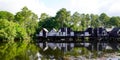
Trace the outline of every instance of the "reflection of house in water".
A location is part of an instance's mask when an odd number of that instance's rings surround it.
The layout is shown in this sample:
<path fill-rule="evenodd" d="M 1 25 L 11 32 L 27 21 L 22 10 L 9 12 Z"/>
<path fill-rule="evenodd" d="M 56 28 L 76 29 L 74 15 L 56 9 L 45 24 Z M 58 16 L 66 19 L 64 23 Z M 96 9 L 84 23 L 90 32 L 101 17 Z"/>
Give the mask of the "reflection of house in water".
<path fill-rule="evenodd" d="M 54 50 L 57 48 L 59 48 L 61 50 L 65 51 L 69 51 L 73 49 L 74 47 L 74 43 L 39 43 L 39 45 L 41 48 L 47 50 L 45 49 L 49 47 Z M 45 45 L 44 46 L 44 44 L 45 44 Z"/>
<path fill-rule="evenodd" d="M 97 50 L 100 50 L 105 49 L 107 41 L 107 38 L 105 37 L 108 37 L 108 34 L 105 28 L 99 27 L 100 28 L 96 28 L 92 29 L 94 28 L 89 28 L 84 31 L 89 33 L 87 33 L 89 37 L 89 42 L 92 44 L 88 47 L 91 49 L 91 47 L 93 51 L 93 49 Z"/>

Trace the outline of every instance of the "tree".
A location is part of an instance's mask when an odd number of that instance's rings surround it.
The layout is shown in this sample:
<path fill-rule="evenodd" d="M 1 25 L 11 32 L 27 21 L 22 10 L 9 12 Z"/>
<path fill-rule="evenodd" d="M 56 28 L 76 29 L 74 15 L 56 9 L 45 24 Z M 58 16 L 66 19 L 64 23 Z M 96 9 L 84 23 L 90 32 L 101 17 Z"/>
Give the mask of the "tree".
<path fill-rule="evenodd" d="M 49 30 L 53 29 L 54 28 L 58 29 L 57 28 L 57 22 L 56 22 L 54 17 L 47 17 L 47 18 L 39 21 L 39 29 L 46 28 Z"/>
<path fill-rule="evenodd" d="M 48 28 L 46 29 L 50 30 L 56 27 L 57 25 L 56 26 L 57 22 L 56 24 L 55 19 L 54 17 L 50 17 L 48 14 L 44 13 L 42 13 L 40 18 L 39 25 L 39 30 L 43 28 Z"/>
<path fill-rule="evenodd" d="M 40 19 L 38 20 L 42 21 L 50 17 L 49 15 L 45 13 L 41 13 Z"/>
<path fill-rule="evenodd" d="M 65 27 L 69 26 L 70 24 L 69 20 L 70 22 L 70 18 L 71 14 L 70 16 L 70 11 L 68 11 L 64 8 L 61 9 L 56 13 L 55 20 L 57 20 L 58 24 L 58 28 Z"/>
<path fill-rule="evenodd" d="M 36 31 L 38 24 L 37 25 L 38 16 L 26 7 L 25 6 L 22 10 L 22 11 L 16 13 L 15 17 L 15 21 L 21 25 L 22 25 L 23 28 L 25 28 L 29 36 L 32 37 L 34 36 L 34 34 Z"/>
<path fill-rule="evenodd" d="M 97 15 L 92 14 L 90 15 L 91 25 L 89 26 L 94 27 L 99 27 L 100 25 L 100 21 L 98 20 L 99 16 Z"/>
<path fill-rule="evenodd" d="M 23 28 L 18 24 L 11 21 L 10 23 L 8 20 L 4 19 L 0 19 L 0 38 L 2 41 L 5 40 L 9 41 L 13 41 L 17 39 L 18 40 L 25 40 L 26 38 L 26 41 L 28 37 L 25 29 Z"/>
<path fill-rule="evenodd" d="M 7 11 L 0 11 L 0 19 L 7 19 L 9 21 L 13 21 L 14 19 L 14 15 L 11 13 Z"/>
<path fill-rule="evenodd" d="M 1 41 L 6 40 L 7 36 L 7 34 L 4 30 L 0 30 L 0 42 L 3 42 Z"/>
<path fill-rule="evenodd" d="M 14 40 L 15 35 L 16 37 L 16 32 L 15 27 L 13 22 L 9 22 L 8 20 L 4 19 L 0 19 L 0 28 L 1 32 L 0 35 L 2 36 L 3 34 L 4 38 L 4 39 L 1 40 Z"/>
<path fill-rule="evenodd" d="M 87 29 L 90 25 L 90 15 L 88 14 L 87 13 L 85 19 L 86 17 L 86 21 L 87 25 L 86 23 Z"/>
<path fill-rule="evenodd" d="M 109 22 L 110 26 L 120 27 L 120 17 L 111 17 Z"/>
<path fill-rule="evenodd" d="M 81 24 L 81 18 L 79 13 L 77 12 L 75 12 L 71 17 L 71 22 L 70 20 L 71 26 L 71 28 L 74 30 L 81 30 L 80 26 L 81 27 L 82 27 Z"/>
<path fill-rule="evenodd" d="M 108 25 L 109 17 L 104 13 L 102 13 L 99 17 L 99 19 L 101 23 L 102 26 L 107 27 L 108 27 Z"/>
<path fill-rule="evenodd" d="M 29 40 L 29 38 L 27 34 L 26 29 L 22 28 L 19 24 L 16 23 L 15 25 L 16 35 L 14 39 L 14 40 L 18 41 L 19 40 Z"/>
<path fill-rule="evenodd" d="M 86 16 L 85 14 L 81 14 L 80 17 L 81 15 L 81 20 L 82 30 L 85 30 L 87 27 Z"/>

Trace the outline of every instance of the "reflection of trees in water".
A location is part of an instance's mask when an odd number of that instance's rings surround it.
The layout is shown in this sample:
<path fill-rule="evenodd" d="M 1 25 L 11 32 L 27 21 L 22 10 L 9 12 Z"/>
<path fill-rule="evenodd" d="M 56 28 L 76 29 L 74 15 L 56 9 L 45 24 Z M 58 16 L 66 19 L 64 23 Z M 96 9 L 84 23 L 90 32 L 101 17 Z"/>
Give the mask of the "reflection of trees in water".
<path fill-rule="evenodd" d="M 34 44 L 30 44 L 30 43 L 24 40 L 25 41 L 20 42 L 16 42 L 12 43 L 8 42 L 9 43 L 0 43 L 0 59 L 3 60 L 15 60 L 13 59 L 22 60 L 29 60 L 29 56 L 31 55 L 35 56 L 38 49 L 37 48 Z"/>
<path fill-rule="evenodd" d="M 48 49 L 44 51 L 42 50 L 44 49 L 40 49 L 40 53 L 44 56 L 42 57 L 49 58 L 53 57 L 57 59 L 63 56 L 63 51 L 61 51 L 58 47 L 55 49 L 51 49 L 49 46 Z"/>

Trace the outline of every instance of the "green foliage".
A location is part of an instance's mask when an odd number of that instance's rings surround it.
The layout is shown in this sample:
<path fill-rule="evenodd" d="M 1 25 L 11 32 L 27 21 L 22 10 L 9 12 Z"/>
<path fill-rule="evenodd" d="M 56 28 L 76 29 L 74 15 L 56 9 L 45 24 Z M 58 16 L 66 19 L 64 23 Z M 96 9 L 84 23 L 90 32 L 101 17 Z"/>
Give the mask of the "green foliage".
<path fill-rule="evenodd" d="M 77 47 L 75 48 L 71 51 L 66 52 L 65 55 L 68 56 L 75 56 L 76 57 L 82 55 L 88 56 L 88 55 L 90 51 L 89 51 L 85 48 L 83 47 L 79 48 Z"/>
<path fill-rule="evenodd" d="M 56 60 L 57 59 L 61 57 L 63 57 L 63 51 L 62 51 L 58 48 L 57 48 L 54 50 L 49 47 L 46 51 L 44 51 L 41 49 L 40 51 L 43 56 L 43 57 L 48 58 L 50 58 L 50 56 L 54 56 Z"/>
<path fill-rule="evenodd" d="M 48 29 L 49 30 L 53 29 L 54 28 L 58 29 L 57 26 L 58 28 L 57 23 L 54 18 L 55 17 L 50 17 L 43 20 L 44 21 L 39 21 L 39 29 L 42 29 L 43 27 Z"/>
<path fill-rule="evenodd" d="M 56 28 L 57 30 L 62 27 L 69 27 L 73 29 L 74 30 L 81 31 L 79 30 L 84 30 L 89 27 L 87 26 L 96 27 L 101 27 L 99 26 L 110 27 L 114 26 L 116 27 L 120 27 L 120 17 L 118 16 L 110 17 L 106 15 L 108 14 L 103 13 L 99 15 L 89 14 L 81 14 L 77 12 L 76 12 L 72 15 L 71 16 L 70 11 L 68 11 L 64 8 L 60 9 L 56 14 L 56 16 L 52 17 L 45 13 L 43 13 L 41 14 L 39 22 L 38 21 L 38 16 L 26 7 L 22 7 L 24 8 L 22 10 L 18 12 L 14 15 L 12 13 L 5 11 L 0 11 L 0 59 L 3 60 L 19 60 L 17 59 L 24 60 L 29 60 L 29 55 L 33 56 L 33 58 L 38 50 L 38 48 L 33 44 L 29 43 L 35 36 L 36 32 L 38 32 L 43 28 L 47 28 L 49 30 Z M 40 50 L 44 56 L 50 57 L 48 56 L 52 55 L 56 57 L 54 58 L 57 58 L 62 57 L 63 53 L 57 48 L 56 50 L 49 49 L 46 51 L 44 51 Z M 74 56 L 83 55 L 88 55 L 89 51 L 85 48 L 79 48 L 81 49 L 76 48 L 74 49 L 73 49 L 72 53 L 70 52 L 65 53 L 67 54 L 74 55 Z M 96 56 L 97 52 L 94 52 L 94 56 Z M 79 50 L 83 51 L 79 54 Z"/>
<path fill-rule="evenodd" d="M 6 40 L 13 40 L 16 35 L 16 32 L 14 24 L 15 25 L 13 22 L 9 22 L 8 20 L 2 19 L 0 21 L 0 29 L 2 32 L 0 33 L 1 37 L 3 35 Z M 2 40 L 4 40 L 3 38 Z M 2 31 L 2 30 L 3 30 L 4 31 Z"/>
<path fill-rule="evenodd" d="M 81 26 L 82 28 L 81 23 L 81 18 L 79 13 L 77 12 L 75 12 L 71 17 L 71 22 L 70 20 L 71 26 L 71 28 L 76 31 L 77 30 L 82 30 Z"/>
<path fill-rule="evenodd" d="M 29 55 L 35 56 L 35 55 L 38 50 L 39 49 L 35 46 L 33 46 L 35 45 L 30 43 L 29 44 L 31 35 L 35 33 L 37 26 L 37 15 L 31 12 L 25 7 L 24 6 L 23 11 L 17 13 L 15 17 L 15 21 L 14 19 L 14 15 L 11 14 L 11 16 L 9 12 L 0 11 L 0 59 L 3 60 L 29 60 Z M 29 50 L 30 52 L 27 51 Z"/>
<path fill-rule="evenodd" d="M 120 17 L 111 17 L 109 23 L 110 26 L 120 27 Z"/>
<path fill-rule="evenodd" d="M 26 30 L 23 28 L 18 24 L 15 25 L 16 30 L 16 34 L 15 39 L 20 40 L 28 40 L 29 38 L 27 35 Z"/>
<path fill-rule="evenodd" d="M 2 43 L 2 40 L 5 40 L 7 37 L 7 32 L 6 34 L 4 30 L 0 30 L 0 39 Z"/>
<path fill-rule="evenodd" d="M 14 40 L 24 40 L 29 38 L 27 35 L 26 30 L 23 28 L 18 24 L 11 21 L 10 23 L 8 20 L 4 19 L 0 19 L 0 36 L 1 38 L 0 39 L 3 40 L 13 41 Z"/>
<path fill-rule="evenodd" d="M 31 54 L 34 58 L 36 55 L 37 50 L 38 52 L 38 48 L 33 44 L 31 44 L 30 45 L 29 40 L 25 40 L 20 42 L 14 43 L 9 42 L 5 44 L 3 42 L 0 46 L 0 59 L 3 60 L 29 60 L 29 57 Z M 29 52 L 28 53 L 28 51 L 29 51 Z"/>
<path fill-rule="evenodd" d="M 72 51 L 72 53 L 70 52 L 72 56 L 76 56 L 74 57 L 80 56 L 81 50 L 82 52 L 81 48 L 74 48 Z"/>
<path fill-rule="evenodd" d="M 56 14 L 55 19 L 57 21 L 58 27 L 58 28 L 65 27 L 69 26 L 70 24 L 70 19 L 71 19 L 70 15 L 70 11 L 68 11 L 64 8 L 60 9 Z"/>
<path fill-rule="evenodd" d="M 14 19 L 14 15 L 12 13 L 5 11 L 0 11 L 0 19 L 7 19 L 9 21 L 13 21 Z"/>
<path fill-rule="evenodd" d="M 49 15 L 45 13 L 41 13 L 40 20 L 41 21 L 43 21 L 47 19 L 48 17 L 49 19 Z"/>
<path fill-rule="evenodd" d="M 102 13 L 99 17 L 100 22 L 101 20 L 101 25 L 107 27 L 109 27 L 108 24 L 109 26 L 108 22 L 110 18 L 104 13 Z"/>
<path fill-rule="evenodd" d="M 94 27 L 99 27 L 100 25 L 100 21 L 98 20 L 99 16 L 97 15 L 92 14 L 90 15 L 91 21 L 91 26 Z"/>
<path fill-rule="evenodd" d="M 45 13 L 42 13 L 40 17 L 39 26 L 39 30 L 38 31 L 42 28 L 48 28 L 46 29 L 51 30 L 53 28 L 60 29 L 58 28 L 64 27 L 68 27 L 72 28 L 72 29 L 77 31 L 84 30 L 89 27 L 89 26 L 94 28 L 99 27 L 104 27 L 108 28 L 114 26 L 119 27 L 120 25 L 120 21 L 119 23 L 120 17 L 110 17 L 106 15 L 108 14 L 102 13 L 101 12 L 100 17 L 99 15 L 91 14 L 80 14 L 77 12 L 76 12 L 72 15 L 71 16 L 70 11 L 68 11 L 64 8 L 63 8 L 61 9 L 57 12 L 55 17 L 51 17 Z"/>
<path fill-rule="evenodd" d="M 38 21 L 38 16 L 26 7 L 25 7 L 21 10 L 23 11 L 21 11 L 17 13 L 16 13 L 15 17 L 15 21 L 21 25 L 22 27 L 26 29 L 28 36 L 32 37 L 32 39 L 35 32 L 36 32 L 36 28 L 38 27 L 37 19 Z"/>

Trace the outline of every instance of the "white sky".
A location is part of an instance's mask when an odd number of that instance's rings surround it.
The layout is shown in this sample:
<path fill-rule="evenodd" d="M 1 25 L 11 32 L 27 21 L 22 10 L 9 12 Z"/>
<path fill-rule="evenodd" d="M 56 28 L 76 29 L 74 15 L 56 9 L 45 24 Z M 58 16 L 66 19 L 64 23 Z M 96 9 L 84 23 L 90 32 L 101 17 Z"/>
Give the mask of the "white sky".
<path fill-rule="evenodd" d="M 92 14 L 90 13 L 96 14 L 100 14 L 104 12 L 105 13 L 110 16 L 120 16 L 120 6 L 119 8 L 120 4 L 120 0 L 0 0 L 0 10 L 5 10 L 11 12 L 15 14 L 16 12 L 21 11 L 21 9 L 25 6 L 26 6 L 35 13 L 39 15 L 37 16 L 40 16 L 40 14 L 45 12 L 46 13 L 52 16 L 54 16 L 59 9 L 64 8 L 66 8 L 69 12 L 70 10 L 72 14 L 73 13 L 76 11 L 80 13 L 83 13 L 88 14 L 86 13 Z"/>

